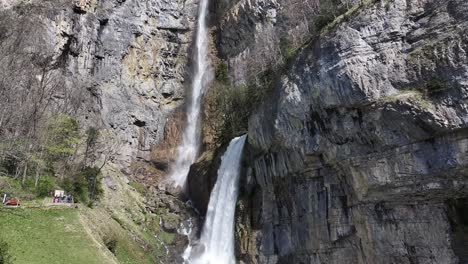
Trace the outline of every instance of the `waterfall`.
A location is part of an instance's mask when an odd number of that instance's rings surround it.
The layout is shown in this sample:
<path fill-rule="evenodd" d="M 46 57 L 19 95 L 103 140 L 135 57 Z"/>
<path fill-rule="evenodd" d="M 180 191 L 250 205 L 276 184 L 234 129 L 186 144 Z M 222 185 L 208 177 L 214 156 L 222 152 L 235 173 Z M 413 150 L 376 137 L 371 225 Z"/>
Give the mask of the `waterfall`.
<path fill-rule="evenodd" d="M 187 263 L 194 264 L 235 264 L 234 247 L 234 223 L 235 209 L 238 196 L 238 185 L 240 173 L 240 164 L 246 135 L 236 138 L 231 141 L 222 159 L 221 165 L 218 171 L 218 176 L 217 181 L 211 193 L 208 209 L 200 240 L 197 245 L 190 245 L 186 250 L 183 257 Z"/>
<path fill-rule="evenodd" d="M 190 101 L 188 102 L 187 117 L 187 123 L 186 128 L 183 134 L 182 143 L 178 148 L 176 160 L 171 169 L 170 179 L 175 185 L 184 187 L 187 175 L 191 166 L 196 160 L 199 152 L 200 124 L 199 124 L 202 100 L 205 88 L 210 80 L 209 74 L 211 66 L 208 54 L 208 34 L 206 22 L 208 4 L 208 0 L 200 0 L 199 5 L 195 51 L 194 58 L 195 64 Z"/>

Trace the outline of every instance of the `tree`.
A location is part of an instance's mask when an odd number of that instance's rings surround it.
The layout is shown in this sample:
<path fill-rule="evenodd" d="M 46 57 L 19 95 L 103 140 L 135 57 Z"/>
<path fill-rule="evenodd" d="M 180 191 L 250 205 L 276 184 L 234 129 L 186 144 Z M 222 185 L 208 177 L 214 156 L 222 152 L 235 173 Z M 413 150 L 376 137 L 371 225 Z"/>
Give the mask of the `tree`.
<path fill-rule="evenodd" d="M 49 175 L 43 175 L 37 183 L 36 188 L 36 194 L 40 197 L 44 197 L 46 196 L 54 189 L 55 185 L 55 179 Z"/>
<path fill-rule="evenodd" d="M 83 166 L 86 166 L 89 160 L 93 164 L 95 160 L 95 158 L 96 148 L 100 134 L 100 131 L 94 127 L 90 127 L 86 132 L 86 143 L 84 157 Z"/>
<path fill-rule="evenodd" d="M 77 121 L 69 116 L 65 115 L 59 115 L 53 120 L 49 126 L 48 131 L 48 138 L 45 147 L 46 151 L 47 149 L 48 156 L 51 161 L 55 161 L 60 160 L 66 158 L 71 155 L 75 152 L 76 145 L 78 144 L 80 139 L 79 126 Z"/>
<path fill-rule="evenodd" d="M 44 136 L 50 114 L 62 111 L 58 98 L 67 98 L 67 92 L 64 78 L 60 78 L 61 72 L 61 61 L 55 57 L 54 46 L 43 36 L 48 27 L 41 20 L 41 16 L 36 15 L 44 10 L 31 4 L 22 3 L 13 9 L 6 11 L 0 11 L 0 102 L 0 161 L 0 165 L 8 165 L 0 170 L 7 174 L 16 178 L 21 177 L 24 187 L 28 176 L 36 169 L 36 186 L 44 166 L 43 159 L 44 152 L 42 148 Z"/>

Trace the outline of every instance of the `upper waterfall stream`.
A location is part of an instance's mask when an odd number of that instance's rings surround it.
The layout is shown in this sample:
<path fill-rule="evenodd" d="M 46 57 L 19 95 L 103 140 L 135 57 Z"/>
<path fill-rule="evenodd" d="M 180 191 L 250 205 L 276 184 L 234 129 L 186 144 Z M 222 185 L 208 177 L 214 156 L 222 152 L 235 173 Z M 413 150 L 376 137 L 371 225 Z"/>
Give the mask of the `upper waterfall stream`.
<path fill-rule="evenodd" d="M 206 217 L 200 240 L 197 244 L 189 246 L 183 256 L 187 263 L 194 264 L 235 264 L 234 245 L 234 223 L 235 209 L 238 196 L 238 187 L 242 154 L 244 145 L 246 140 L 246 135 L 236 138 L 231 141 L 222 159 L 221 165 L 218 171 L 218 177 L 211 194 Z"/>
<path fill-rule="evenodd" d="M 188 102 L 187 117 L 187 124 L 183 134 L 182 142 L 178 149 L 176 160 L 171 169 L 170 179 L 175 185 L 184 187 L 185 183 L 190 167 L 196 160 L 198 155 L 200 142 L 199 143 L 200 133 L 200 118 L 202 99 L 205 88 L 209 83 L 211 65 L 208 54 L 208 34 L 206 22 L 208 4 L 208 0 L 200 0 L 199 5 L 196 40 L 194 58 L 195 65 L 194 68 L 194 75 L 192 83 L 191 96 Z"/>

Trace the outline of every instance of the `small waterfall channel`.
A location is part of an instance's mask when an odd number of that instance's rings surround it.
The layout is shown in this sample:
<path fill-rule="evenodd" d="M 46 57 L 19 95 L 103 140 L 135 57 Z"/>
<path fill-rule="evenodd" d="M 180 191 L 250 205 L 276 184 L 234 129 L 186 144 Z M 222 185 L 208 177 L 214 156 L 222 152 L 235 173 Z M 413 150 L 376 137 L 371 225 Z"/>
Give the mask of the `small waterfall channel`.
<path fill-rule="evenodd" d="M 171 169 L 170 180 L 177 186 L 184 187 L 189 170 L 191 165 L 195 162 L 198 157 L 200 144 L 200 118 L 202 99 L 206 87 L 210 81 L 211 63 L 208 54 L 208 32 L 206 23 L 208 6 L 208 0 L 200 0 L 199 5 L 197 28 L 194 59 L 195 63 L 194 76 L 192 83 L 191 96 L 188 102 L 187 117 L 187 124 L 183 134 L 182 142 L 178 149 L 176 160 Z"/>
<path fill-rule="evenodd" d="M 189 245 L 184 254 L 185 263 L 194 264 L 235 264 L 234 247 L 234 220 L 236 203 L 238 198 L 240 169 L 243 149 L 246 139 L 246 135 L 232 139 L 222 159 L 221 165 L 218 171 L 218 178 L 211 194 L 207 213 L 200 240 L 195 244 Z"/>

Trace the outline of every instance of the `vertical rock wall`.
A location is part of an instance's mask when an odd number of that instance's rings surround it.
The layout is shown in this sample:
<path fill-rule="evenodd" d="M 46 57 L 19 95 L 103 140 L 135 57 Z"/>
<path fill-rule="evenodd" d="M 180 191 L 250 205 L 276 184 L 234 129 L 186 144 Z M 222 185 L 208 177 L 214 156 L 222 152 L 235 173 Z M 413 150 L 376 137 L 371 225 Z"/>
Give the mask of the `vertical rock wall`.
<path fill-rule="evenodd" d="M 349 11 L 311 36 L 285 68 L 276 75 L 274 90 L 258 108 L 249 123 L 249 153 L 247 157 L 247 174 L 243 182 L 244 192 L 239 202 L 236 232 L 238 239 L 238 257 L 245 263 L 463 263 L 468 261 L 462 248 L 466 248 L 466 197 L 468 158 L 467 110 L 468 66 L 467 54 L 468 6 L 464 0 L 393 0 L 389 1 L 364 1 L 358 5 L 351 3 Z M 239 1 L 222 19 L 221 24 L 239 20 L 238 25 L 220 33 L 219 49 L 229 63 L 233 83 L 250 79 L 235 66 L 242 54 L 254 52 L 261 29 L 278 26 L 288 1 Z M 268 16 L 255 20 L 256 15 L 278 6 L 276 24 Z"/>
<path fill-rule="evenodd" d="M 28 16 L 35 36 L 29 34 L 25 37 L 24 42 L 44 43 L 43 52 L 49 54 L 54 63 L 60 62 L 60 68 L 56 70 L 59 78 L 64 81 L 63 85 L 76 101 L 77 109 L 74 114 L 83 125 L 96 126 L 107 131 L 110 142 L 117 150 L 116 161 L 123 168 L 128 168 L 130 162 L 136 158 L 148 159 L 150 148 L 162 139 L 167 118 L 172 111 L 184 103 L 186 70 L 196 14 L 197 5 L 196 1 L 176 1 L 154 0 L 137 1 L 113 0 L 87 0 L 82 1 L 4 1 L 0 3 L 5 16 L 15 17 L 17 23 Z M 68 103 L 58 98 L 58 105 Z"/>

